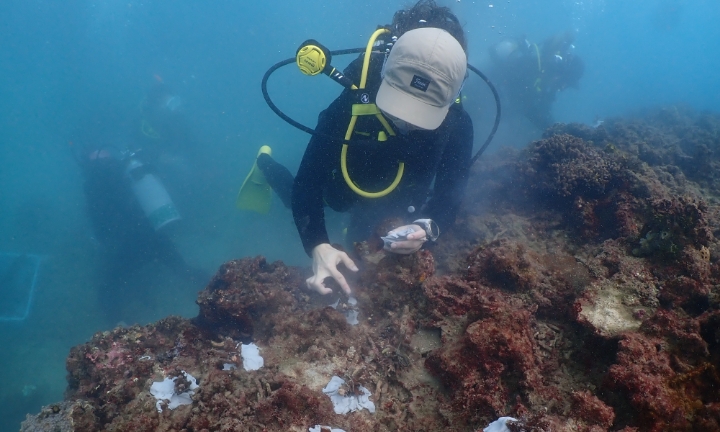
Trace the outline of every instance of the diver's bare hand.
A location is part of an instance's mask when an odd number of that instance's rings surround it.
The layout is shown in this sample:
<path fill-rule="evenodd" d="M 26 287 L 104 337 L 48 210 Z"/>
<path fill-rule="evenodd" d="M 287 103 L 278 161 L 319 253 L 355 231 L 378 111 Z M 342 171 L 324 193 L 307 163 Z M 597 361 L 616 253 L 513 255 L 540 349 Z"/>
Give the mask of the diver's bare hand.
<path fill-rule="evenodd" d="M 406 240 L 401 240 L 391 243 L 389 251 L 398 254 L 411 254 L 419 250 L 427 240 L 427 235 L 425 230 L 420 226 L 416 224 L 407 225 L 396 228 L 387 233 L 390 235 L 397 232 L 406 231 L 409 227 L 415 231 L 406 236 Z"/>
<path fill-rule="evenodd" d="M 326 242 L 315 247 L 312 252 L 313 262 L 313 271 L 314 275 L 306 280 L 308 288 L 316 291 L 321 294 L 328 294 L 332 292 L 332 289 L 327 287 L 323 281 L 328 277 L 333 277 L 348 296 L 352 292 L 345 278 L 337 268 L 338 264 L 342 263 L 353 272 L 357 272 L 358 268 L 345 252 L 339 251 Z"/>

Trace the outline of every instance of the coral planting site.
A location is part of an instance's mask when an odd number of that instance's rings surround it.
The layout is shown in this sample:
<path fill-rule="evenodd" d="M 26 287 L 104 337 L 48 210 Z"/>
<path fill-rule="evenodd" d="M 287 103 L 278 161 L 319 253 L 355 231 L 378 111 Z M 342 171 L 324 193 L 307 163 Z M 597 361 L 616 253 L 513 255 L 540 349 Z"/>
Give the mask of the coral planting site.
<path fill-rule="evenodd" d="M 201 313 L 194 320 L 170 317 L 146 326 L 134 326 L 103 332 L 71 350 L 67 359 L 68 383 L 66 398 L 27 418 L 22 431 L 390 431 L 481 431 L 501 416 L 513 417 L 504 426 L 511 431 L 720 431 L 720 180 L 720 116 L 670 106 L 637 117 L 608 120 L 598 127 L 558 124 L 521 150 L 501 150 L 474 165 L 460 218 L 453 230 L 442 234 L 437 244 L 408 257 L 384 253 L 379 237 L 357 245 L 352 252 L 361 271 L 347 277 L 354 289 L 353 298 L 311 294 L 304 284 L 311 271 L 256 257 L 225 262 L 197 298 Z"/>

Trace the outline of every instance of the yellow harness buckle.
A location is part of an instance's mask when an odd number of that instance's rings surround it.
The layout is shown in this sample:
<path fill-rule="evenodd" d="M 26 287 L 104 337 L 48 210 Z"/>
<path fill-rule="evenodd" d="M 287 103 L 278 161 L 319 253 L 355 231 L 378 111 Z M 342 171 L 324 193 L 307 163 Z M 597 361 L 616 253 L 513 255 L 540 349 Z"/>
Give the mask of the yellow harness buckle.
<path fill-rule="evenodd" d="M 371 115 L 382 114 L 375 104 L 352 104 L 352 115 L 354 116 Z"/>

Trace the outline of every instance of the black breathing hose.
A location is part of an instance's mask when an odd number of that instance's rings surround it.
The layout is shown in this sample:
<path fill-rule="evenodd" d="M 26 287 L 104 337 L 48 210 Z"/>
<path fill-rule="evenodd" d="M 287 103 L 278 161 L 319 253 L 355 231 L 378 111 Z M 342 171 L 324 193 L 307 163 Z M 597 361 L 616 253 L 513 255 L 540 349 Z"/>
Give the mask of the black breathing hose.
<path fill-rule="evenodd" d="M 261 86 L 263 96 L 267 104 L 273 112 L 286 122 L 298 129 L 309 134 L 320 136 L 335 141 L 340 139 L 337 137 L 329 136 L 316 131 L 315 130 L 300 123 L 288 116 L 278 108 L 270 98 L 267 88 L 267 83 L 270 76 L 278 69 L 291 63 L 295 63 L 296 59 L 292 57 L 277 63 L 268 69 L 263 76 Z M 472 65 L 468 64 L 468 68 L 476 74 L 486 83 L 493 94 L 496 104 L 496 114 L 493 127 L 489 135 L 481 147 L 471 160 L 471 166 L 479 158 L 489 145 L 493 138 L 498 128 L 501 116 L 501 106 L 498 93 L 494 86 L 486 75 Z M 365 48 L 354 48 L 352 49 L 329 51 L 332 56 L 365 52 Z M 359 143 L 374 143 L 374 140 L 366 139 L 351 139 L 344 142 Z"/>
<path fill-rule="evenodd" d="M 494 137 L 499 125 L 501 116 L 501 106 L 498 92 L 487 76 L 475 67 L 469 64 L 468 63 L 468 68 L 481 78 L 486 83 L 493 94 L 496 105 L 496 115 L 493 127 L 485 142 L 471 160 L 470 166 L 472 166 L 487 148 Z"/>

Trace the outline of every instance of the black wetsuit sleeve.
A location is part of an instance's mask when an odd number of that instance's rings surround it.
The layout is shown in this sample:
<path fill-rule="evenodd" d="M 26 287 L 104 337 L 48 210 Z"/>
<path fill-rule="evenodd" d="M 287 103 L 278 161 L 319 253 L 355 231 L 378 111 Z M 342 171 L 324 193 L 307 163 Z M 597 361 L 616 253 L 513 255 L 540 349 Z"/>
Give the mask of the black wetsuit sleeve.
<path fill-rule="evenodd" d="M 339 170 L 340 151 L 342 143 L 340 139 L 344 137 L 350 116 L 350 111 L 353 100 L 350 90 L 345 90 L 326 110 L 320 113 L 316 129 L 321 135 L 313 135 L 306 149 L 293 185 L 292 198 L 293 217 L 305 251 L 310 257 L 317 244 L 329 243 L 324 214 L 324 194 L 334 175 L 343 175 L 338 172 L 333 174 L 334 169 Z M 345 75 L 354 82 L 358 83 L 362 64 L 362 55 L 345 68 Z M 379 76 L 382 61 L 371 62 L 369 76 Z M 339 137 L 337 142 L 327 137 Z M 368 89 L 372 82 L 369 78 Z"/>
<path fill-rule="evenodd" d="M 323 193 L 327 186 L 332 168 L 333 145 L 337 145 L 330 140 L 315 134 L 310 140 L 305 152 L 293 185 L 292 202 L 293 217 L 304 248 L 308 255 L 312 256 L 312 250 L 318 245 L 324 243 L 330 243 L 325 224 Z M 320 114 L 316 131 L 332 136 L 330 116 L 327 109 Z"/>
<path fill-rule="evenodd" d="M 450 128 L 448 142 L 443 153 L 438 167 L 432 196 L 427 205 L 424 215 L 434 220 L 442 231 L 447 230 L 454 224 L 467 184 L 472 154 L 474 133 L 472 120 L 464 109 L 457 109 L 457 116 L 452 119 L 453 123 Z"/>

